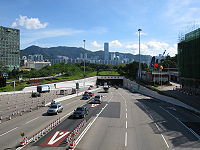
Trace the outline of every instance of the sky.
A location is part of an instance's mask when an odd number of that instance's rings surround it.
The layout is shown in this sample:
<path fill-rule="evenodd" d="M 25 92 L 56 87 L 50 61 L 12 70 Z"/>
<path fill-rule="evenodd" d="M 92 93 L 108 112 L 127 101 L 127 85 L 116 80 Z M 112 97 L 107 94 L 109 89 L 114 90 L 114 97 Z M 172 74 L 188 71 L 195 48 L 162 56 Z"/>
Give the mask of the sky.
<path fill-rule="evenodd" d="M 83 47 L 83 40 L 86 40 L 86 49 L 93 51 L 102 50 L 104 42 L 109 42 L 109 50 L 112 52 L 118 52 L 138 54 L 138 29 L 142 29 L 141 34 L 141 54 L 154 56 L 155 55 L 162 54 L 166 49 L 166 53 L 173 57 L 177 52 L 178 35 L 191 31 L 199 26 L 200 18 L 200 0 L 0 0 L 0 26 L 15 28 L 20 29 L 20 49 L 23 49 L 32 45 L 36 45 L 42 47 L 69 46 L 76 47 Z"/>

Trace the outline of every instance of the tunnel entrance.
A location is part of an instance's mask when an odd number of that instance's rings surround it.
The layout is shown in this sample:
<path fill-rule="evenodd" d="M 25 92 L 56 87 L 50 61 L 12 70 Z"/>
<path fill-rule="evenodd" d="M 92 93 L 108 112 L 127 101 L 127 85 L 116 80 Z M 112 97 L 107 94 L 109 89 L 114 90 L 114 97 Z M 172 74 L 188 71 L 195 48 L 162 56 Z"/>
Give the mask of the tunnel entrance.
<path fill-rule="evenodd" d="M 117 85 L 118 86 L 123 86 L 123 76 L 97 76 L 97 83 L 95 84 L 102 86 L 106 83 L 107 83 L 107 85 L 113 86 Z"/>

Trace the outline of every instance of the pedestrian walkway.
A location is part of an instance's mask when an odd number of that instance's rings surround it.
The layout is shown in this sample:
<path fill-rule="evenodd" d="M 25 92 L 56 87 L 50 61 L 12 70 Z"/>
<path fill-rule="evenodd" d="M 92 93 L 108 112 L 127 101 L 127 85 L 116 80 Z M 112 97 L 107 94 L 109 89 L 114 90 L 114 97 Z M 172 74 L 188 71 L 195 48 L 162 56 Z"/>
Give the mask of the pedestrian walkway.
<path fill-rule="evenodd" d="M 200 113 L 200 109 L 199 108 L 197 109 L 193 107 L 192 106 L 172 97 L 166 96 L 158 93 L 143 86 L 138 84 L 135 82 L 128 79 L 124 79 L 124 87 L 129 89 L 130 90 L 141 93 L 141 94 L 155 98 L 165 102 L 170 103 L 174 105 L 182 107 L 195 112 L 198 113 Z"/>

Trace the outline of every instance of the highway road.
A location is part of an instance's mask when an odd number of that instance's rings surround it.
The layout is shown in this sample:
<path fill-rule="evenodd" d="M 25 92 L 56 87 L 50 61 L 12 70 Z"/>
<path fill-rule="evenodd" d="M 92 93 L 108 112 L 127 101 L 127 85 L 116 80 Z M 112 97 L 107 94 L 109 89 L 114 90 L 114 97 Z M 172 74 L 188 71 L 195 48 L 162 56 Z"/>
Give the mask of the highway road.
<path fill-rule="evenodd" d="M 116 90 L 111 90 L 112 98 L 108 100 L 107 108 L 102 112 L 90 128 L 81 139 L 76 141 L 77 143 L 76 149 L 79 150 L 146 150 L 169 150 L 167 149 L 180 150 L 189 149 L 191 150 L 196 149 L 200 149 L 200 143 L 197 135 L 195 135 L 181 122 L 189 122 L 187 123 L 195 122 L 199 126 L 195 129 L 200 132 L 200 118 L 191 113 L 185 111 L 180 108 L 173 106 L 169 104 L 163 103 L 142 95 L 135 93 L 131 93 L 128 91 L 121 89 Z"/>
<path fill-rule="evenodd" d="M 26 137 L 27 136 L 31 136 L 39 131 L 56 119 L 60 117 L 62 121 L 63 120 L 68 117 L 71 112 L 79 106 L 84 104 L 87 102 L 84 100 L 80 100 L 81 96 L 78 96 L 67 100 L 60 103 L 62 104 L 64 108 L 63 112 L 56 115 L 48 116 L 46 113 L 48 107 L 43 107 L 38 110 L 28 113 L 18 117 L 6 122 L 3 122 L 0 126 L 0 150 L 9 149 L 15 149 L 15 146 L 18 145 L 20 140 L 22 140 L 21 135 L 20 137 L 20 132 L 24 132 Z"/>
<path fill-rule="evenodd" d="M 76 145 L 75 149 L 80 150 L 154 150 L 180 150 L 189 149 L 193 150 L 200 149 L 200 117 L 181 108 L 151 98 L 137 93 L 130 93 L 129 91 L 122 89 L 117 89 L 111 88 L 109 93 L 102 93 L 104 102 L 96 110 L 91 112 L 87 119 L 89 122 L 85 129 L 76 140 Z M 19 132 L 22 131 L 28 136 L 35 133 L 60 116 L 63 121 L 58 127 L 58 130 L 64 128 L 71 128 L 68 117 L 71 111 L 72 111 L 79 106 L 85 104 L 85 101 L 81 100 L 79 96 L 62 102 L 64 109 L 63 113 L 56 116 L 47 116 L 45 113 L 47 108 L 43 108 L 37 111 L 32 112 L 17 118 L 4 123 L 0 125 L 0 145 L 1 149 L 11 148 L 15 149 L 14 147 L 18 142 L 20 138 Z M 39 146 L 43 141 L 38 141 L 39 144 L 35 143 L 37 145 L 29 145 L 23 149 L 50 149 L 50 147 Z M 51 132 L 45 136 L 44 140 L 52 136 Z M 77 121 L 71 121 L 72 127 Z M 51 147 L 53 149 L 58 149 L 58 147 Z M 59 147 L 59 149 L 64 149 L 64 147 Z"/>

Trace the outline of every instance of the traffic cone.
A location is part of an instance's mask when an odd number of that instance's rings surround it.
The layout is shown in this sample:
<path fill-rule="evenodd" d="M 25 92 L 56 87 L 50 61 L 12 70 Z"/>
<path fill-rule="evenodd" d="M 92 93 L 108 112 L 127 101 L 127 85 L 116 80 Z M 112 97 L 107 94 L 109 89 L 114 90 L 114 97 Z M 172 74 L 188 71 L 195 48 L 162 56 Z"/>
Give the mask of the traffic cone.
<path fill-rule="evenodd" d="M 73 150 L 75 147 L 76 145 L 74 140 L 70 145 L 69 148 L 71 150 Z"/>

